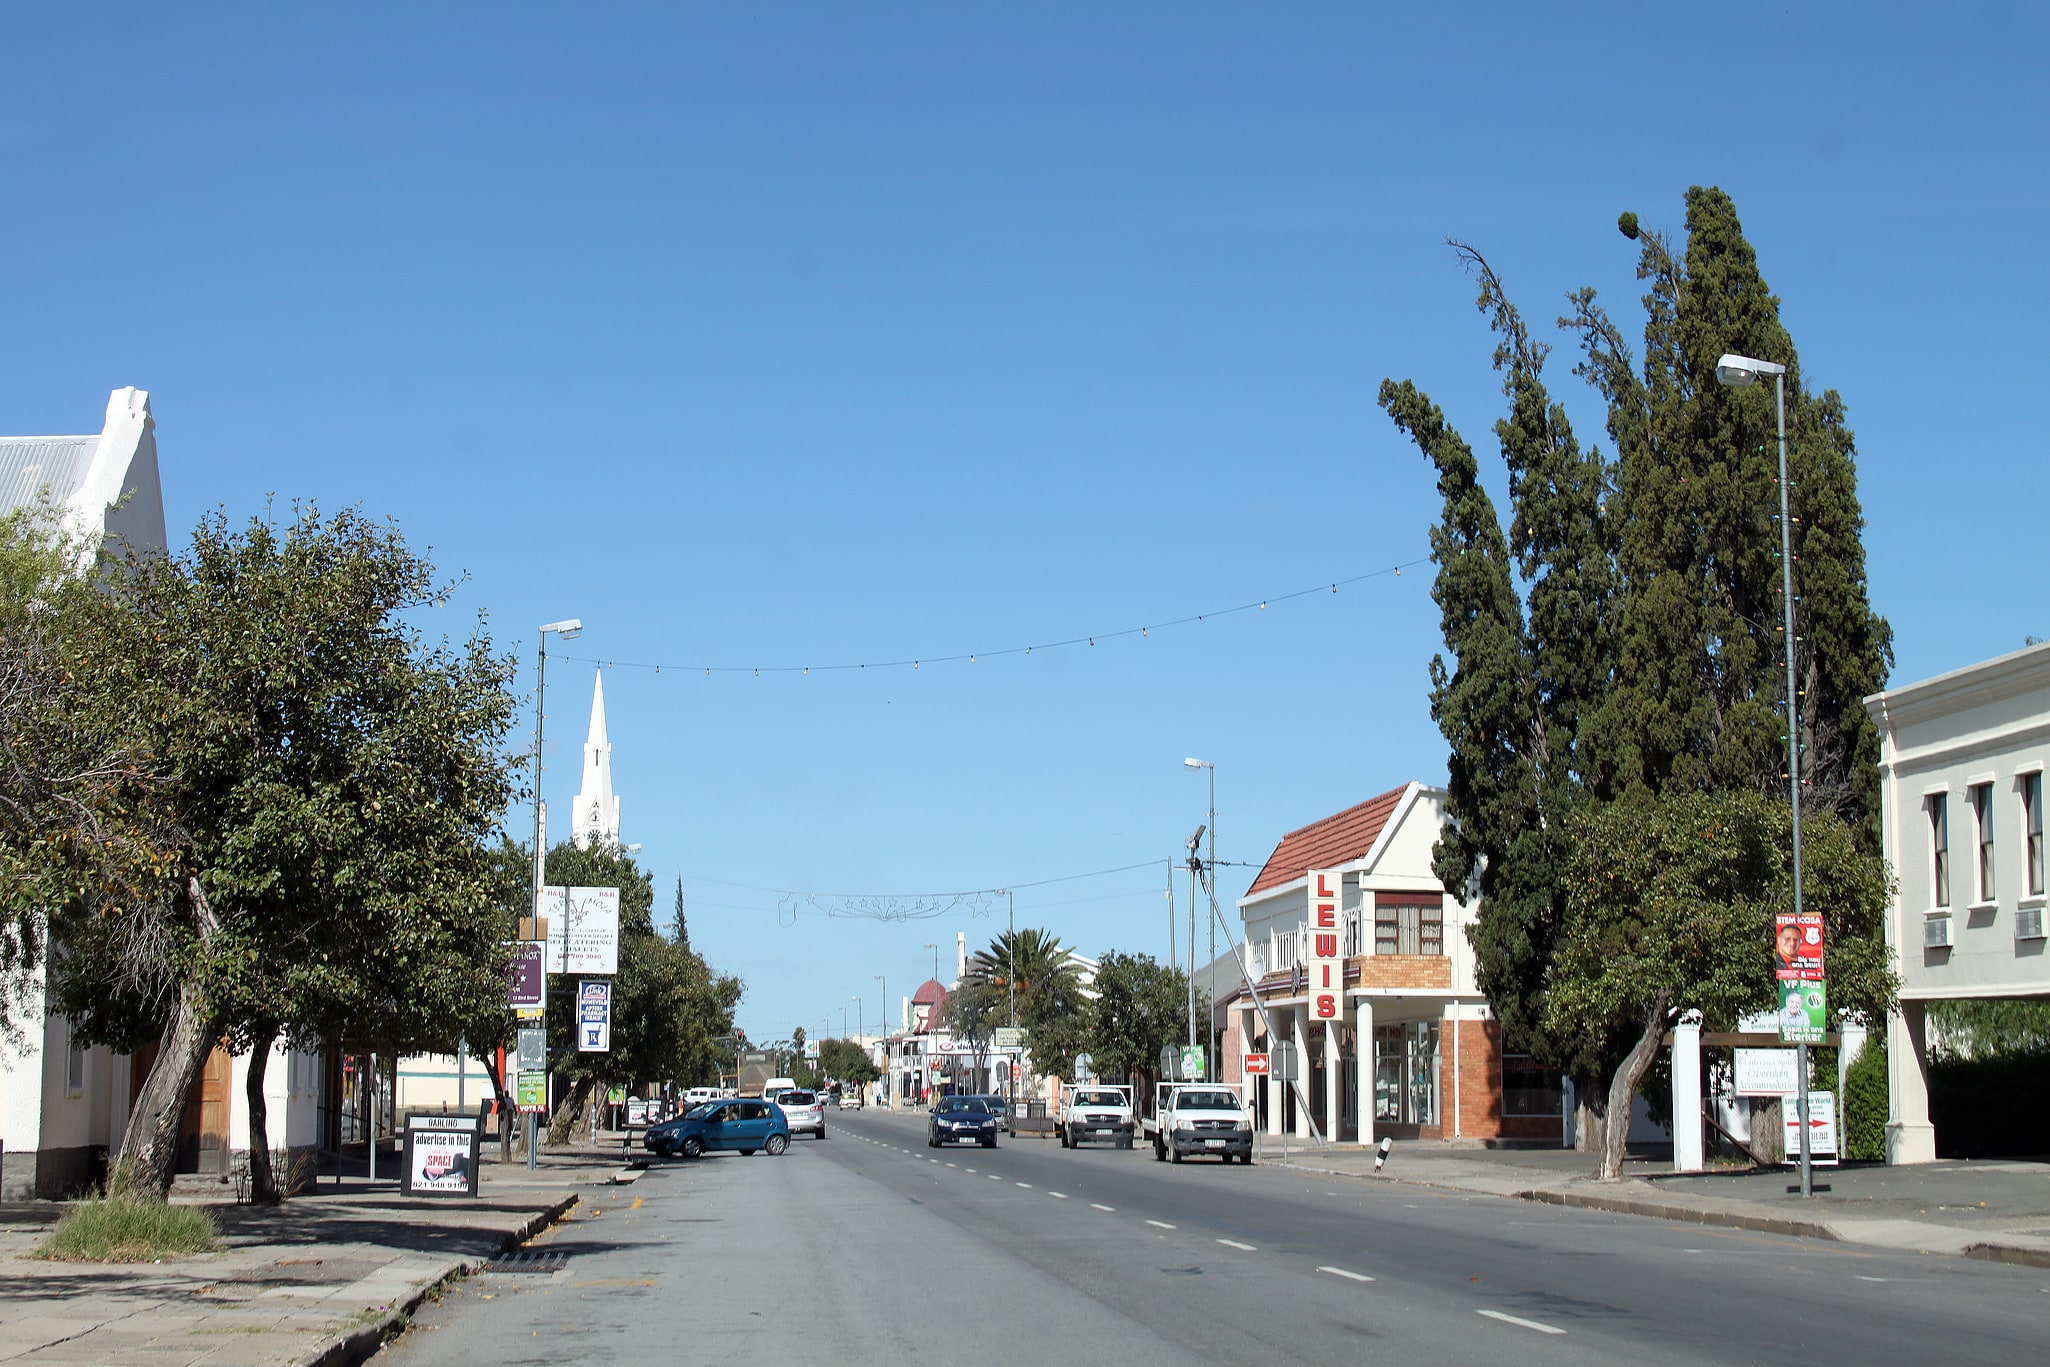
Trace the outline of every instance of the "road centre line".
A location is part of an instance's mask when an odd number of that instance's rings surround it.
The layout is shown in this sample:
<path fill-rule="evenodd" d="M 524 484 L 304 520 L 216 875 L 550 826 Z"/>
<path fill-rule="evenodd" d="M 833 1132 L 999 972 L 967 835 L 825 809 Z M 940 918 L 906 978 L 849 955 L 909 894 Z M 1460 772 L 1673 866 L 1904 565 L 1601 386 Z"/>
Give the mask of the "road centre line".
<path fill-rule="evenodd" d="M 1217 1243 L 1243 1251 L 1258 1251 L 1256 1246 L 1225 1238 L 1216 1238 Z"/>
<path fill-rule="evenodd" d="M 1098 1203 L 1090 1203 L 1092 1208 L 1100 1211 L 1111 1212 L 1115 1212 L 1115 1207 Z"/>
<path fill-rule="evenodd" d="M 1316 1270 L 1339 1277 L 1359 1282 L 1372 1282 L 1377 1279 L 1369 1275 L 1333 1266 L 1319 1266 Z"/>
<path fill-rule="evenodd" d="M 1068 1199 L 1067 1194 L 1053 1191 L 1045 1193 L 1055 1199 Z"/>
<path fill-rule="evenodd" d="M 1158 1228 L 1171 1230 L 1177 1227 L 1173 1224 L 1148 1218 L 1145 1223 L 1158 1227 Z"/>
<path fill-rule="evenodd" d="M 996 1174 L 988 1174 L 989 1180 L 997 1181 L 1001 1181 L 1003 1180 L 1000 1175 Z"/>
<path fill-rule="evenodd" d="M 1015 1182 L 1014 1185 L 1026 1189 L 1031 1189 L 1032 1184 L 1024 1182 Z"/>
<path fill-rule="evenodd" d="M 1481 1309 L 1476 1312 L 1486 1317 L 1551 1335 L 1564 1335 L 1567 1331 L 1560 1328 L 1491 1309 Z"/>

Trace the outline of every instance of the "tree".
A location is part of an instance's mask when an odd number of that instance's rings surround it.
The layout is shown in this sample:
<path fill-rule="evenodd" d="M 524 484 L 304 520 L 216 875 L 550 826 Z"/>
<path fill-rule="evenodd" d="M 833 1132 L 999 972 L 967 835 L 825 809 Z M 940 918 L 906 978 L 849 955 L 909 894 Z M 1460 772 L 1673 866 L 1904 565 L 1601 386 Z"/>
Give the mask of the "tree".
<path fill-rule="evenodd" d="M 1791 826 L 1788 807 L 1747 788 L 1721 792 L 1635 790 L 1614 802 L 1584 804 L 1568 820 L 1573 852 L 1566 871 L 1567 913 L 1547 1004 L 1546 1027 L 1563 1039 L 1586 1036 L 1594 1048 L 1623 1037 L 1630 1045 L 1609 1081 L 1600 1172 L 1606 1180 L 1620 1175 L 1633 1093 L 1650 1067 L 1675 1009 L 1698 1008 L 1708 1030 L 1734 1030 L 1743 1015 L 1771 1002 L 1774 913 L 1791 909 Z M 1883 1019 L 1896 990 L 1881 934 L 1890 888 L 1884 865 L 1863 852 L 1854 829 L 1832 814 L 1818 813 L 1803 822 L 1804 909 L 1825 919 L 1831 1012 Z"/>
<path fill-rule="evenodd" d="M 39 1008 L 51 917 L 118 915 L 120 906 L 161 897 L 167 868 L 164 849 L 173 837 L 162 786 L 127 721 L 128 701 L 83 685 L 75 647 L 98 636 L 115 607 L 79 565 L 87 558 L 52 506 L 38 502 L 0 517 L 0 1037 L 14 1037 L 25 1007 Z"/>
<path fill-rule="evenodd" d="M 606 843 L 584 848 L 565 841 L 549 850 L 545 872 L 549 885 L 620 888 L 619 972 L 612 977 L 612 1026 L 609 1052 L 586 1053 L 576 1050 L 573 1014 L 576 974 L 550 976 L 548 1026 L 552 1067 L 571 1084 L 550 1122 L 550 1142 L 562 1143 L 596 1089 L 653 1081 L 693 1079 L 716 1073 L 720 1055 L 717 1040 L 733 1032 L 733 1013 L 743 994 L 739 979 L 715 973 L 700 955 L 662 935 L 654 928 L 652 879 L 621 846 Z"/>
<path fill-rule="evenodd" d="M 1139 1096 L 1150 1099 L 1161 1048 L 1180 1040 L 1185 1029 L 1189 982 L 1182 971 L 1158 964 L 1150 955 L 1110 951 L 1103 956 L 1094 981 L 1098 996 L 1090 1005 L 1088 1040 L 1097 1077 L 1138 1080 Z"/>
<path fill-rule="evenodd" d="M 861 1087 L 877 1079 L 881 1075 L 865 1049 L 853 1041 L 834 1039 L 822 1041 L 820 1051 L 820 1069 L 826 1076 L 842 1083 Z"/>
<path fill-rule="evenodd" d="M 1044 929 L 1028 928 L 999 934 L 988 947 L 970 958 L 962 988 L 978 993 L 978 1002 L 995 1015 L 992 1024 L 1008 1024 L 1014 999 L 1017 1025 L 1024 1030 L 1035 1069 L 1069 1072 L 1075 1053 L 1082 1048 L 1085 999 L 1077 967 L 1069 950 Z"/>
<path fill-rule="evenodd" d="M 1631 1059 L 1643 1025 L 1611 1012 L 1573 1020 L 1557 1005 L 1562 990 L 1582 1000 L 1587 984 L 1565 978 L 1569 914 L 1565 893 L 1588 812 L 1632 794 L 1785 793 L 1778 589 L 1777 495 L 1771 395 L 1730 390 L 1714 381 L 1715 360 L 1726 350 L 1786 362 L 1801 622 L 1795 658 L 1802 689 L 1804 809 L 1842 815 L 1866 858 L 1877 857 L 1877 736 L 1861 701 L 1885 682 L 1888 629 L 1866 604 L 1852 446 L 1835 393 L 1813 399 L 1801 386 L 1790 343 L 1725 194 L 1697 188 L 1687 194 L 1689 244 L 1682 260 L 1627 214 L 1619 226 L 1642 245 L 1639 274 L 1648 280 L 1643 367 L 1589 289 L 1569 295 L 1584 377 L 1607 401 L 1614 460 L 1582 448 L 1541 378 L 1548 348 L 1532 339 L 1492 268 L 1471 246 L 1452 244 L 1480 280 L 1479 307 L 1490 318 L 1509 414 L 1496 424 L 1514 512 L 1507 539 L 1480 481 L 1477 461 L 1441 413 L 1411 382 L 1383 382 L 1380 402 L 1437 467 L 1445 511 L 1432 539 L 1445 641 L 1455 663 L 1433 660 L 1433 714 L 1449 743 L 1449 828 L 1437 846 L 1436 870 L 1449 891 L 1479 891 L 1482 911 L 1471 933 L 1478 980 L 1501 1022 L 1506 1046 L 1565 1068 L 1583 1105 L 1583 1144 L 1615 1128 L 1613 1082 Z M 1769 998 L 1769 975 L 1756 983 L 1757 1005 Z"/>
<path fill-rule="evenodd" d="M 409 1043 L 447 1033 L 454 1011 L 503 986 L 504 963 L 486 853 L 512 786 L 501 742 L 510 721 L 509 661 L 494 656 L 480 624 L 459 647 L 425 645 L 409 616 L 447 602 L 448 590 L 394 529 L 348 511 L 328 519 L 307 507 L 282 528 L 261 517 L 237 531 L 218 513 L 201 521 L 188 554 L 135 562 L 107 590 L 115 606 L 75 653 L 79 689 L 121 720 L 158 779 L 176 831 L 154 894 L 96 908 L 74 902 L 55 929 L 66 950 L 52 972 L 52 1000 L 84 1038 L 129 1047 L 162 1026 L 159 1052 L 139 1096 L 120 1158 L 145 1193 L 168 1188 L 183 1106 L 208 1052 L 220 1041 L 251 1051 L 251 1181 L 260 1200 L 273 1194 L 260 1074 L 272 1040 L 355 1037 Z"/>

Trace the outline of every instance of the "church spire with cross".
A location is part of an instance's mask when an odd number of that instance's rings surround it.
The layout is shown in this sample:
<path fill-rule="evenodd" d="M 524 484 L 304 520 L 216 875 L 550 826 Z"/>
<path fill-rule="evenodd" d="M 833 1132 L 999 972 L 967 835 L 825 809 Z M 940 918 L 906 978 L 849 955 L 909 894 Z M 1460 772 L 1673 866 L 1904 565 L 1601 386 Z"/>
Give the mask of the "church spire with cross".
<path fill-rule="evenodd" d="M 584 746 L 582 785 L 572 808 L 572 834 L 577 847 L 589 849 L 595 845 L 620 843 L 619 802 L 613 791 L 611 764 L 611 746 L 608 739 L 601 669 L 594 682 L 594 694 L 588 736 Z"/>

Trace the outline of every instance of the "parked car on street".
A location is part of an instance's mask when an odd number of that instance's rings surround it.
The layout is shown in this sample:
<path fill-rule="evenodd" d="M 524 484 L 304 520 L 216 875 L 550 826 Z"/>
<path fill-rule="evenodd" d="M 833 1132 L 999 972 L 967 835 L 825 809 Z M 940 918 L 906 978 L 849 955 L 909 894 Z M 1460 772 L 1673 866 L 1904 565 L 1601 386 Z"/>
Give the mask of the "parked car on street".
<path fill-rule="evenodd" d="M 937 1147 L 950 1143 L 973 1141 L 989 1148 L 997 1147 L 997 1125 L 985 1099 L 977 1096 L 947 1096 L 935 1102 L 928 1121 L 928 1147 Z"/>
<path fill-rule="evenodd" d="M 682 1108 L 685 1112 L 697 1106 L 720 1098 L 724 1094 L 719 1088 L 701 1086 L 688 1089 L 684 1095 Z"/>
<path fill-rule="evenodd" d="M 734 1098 L 711 1102 L 694 1108 L 679 1118 L 649 1127 L 644 1136 L 643 1145 L 652 1155 L 696 1158 L 713 1151 L 736 1151 L 745 1156 L 762 1150 L 773 1156 L 783 1154 L 789 1145 L 790 1131 L 783 1112 L 774 1104 L 758 1099 Z"/>
<path fill-rule="evenodd" d="M 840 1109 L 862 1109 L 864 1102 L 864 1095 L 859 1089 L 843 1091 L 838 1098 L 838 1105 Z"/>
<path fill-rule="evenodd" d="M 792 1088 L 782 1093 L 774 1104 L 783 1111 L 791 1135 L 808 1134 L 819 1140 L 826 1138 L 823 1103 L 815 1092 Z"/>
<path fill-rule="evenodd" d="M 995 1094 L 972 1094 L 974 1098 L 983 1102 L 995 1119 L 998 1130 L 1004 1133 L 1011 1133 L 1009 1103 L 1003 1096 Z"/>

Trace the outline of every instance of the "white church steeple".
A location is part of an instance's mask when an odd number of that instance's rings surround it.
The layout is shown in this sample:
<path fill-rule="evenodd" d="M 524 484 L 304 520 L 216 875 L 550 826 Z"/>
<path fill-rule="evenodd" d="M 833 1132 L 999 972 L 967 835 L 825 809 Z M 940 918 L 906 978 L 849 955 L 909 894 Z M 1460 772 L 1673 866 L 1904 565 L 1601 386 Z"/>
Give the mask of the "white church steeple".
<path fill-rule="evenodd" d="M 584 747 L 582 785 L 572 808 L 572 834 L 577 847 L 589 848 L 596 844 L 618 844 L 620 831 L 618 798 L 613 793 L 611 766 L 611 747 L 608 741 L 601 670 L 594 681 L 594 695 L 588 736 Z"/>

